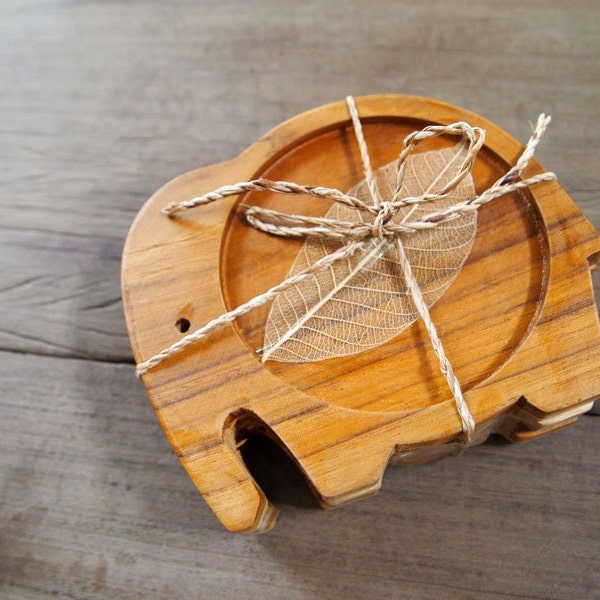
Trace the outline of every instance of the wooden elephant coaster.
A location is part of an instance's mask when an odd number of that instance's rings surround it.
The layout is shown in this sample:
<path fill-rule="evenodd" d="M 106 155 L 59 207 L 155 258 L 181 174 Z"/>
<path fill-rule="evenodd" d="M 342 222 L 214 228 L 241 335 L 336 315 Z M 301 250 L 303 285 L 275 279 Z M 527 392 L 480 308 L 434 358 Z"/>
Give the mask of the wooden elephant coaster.
<path fill-rule="evenodd" d="M 516 442 L 531 439 L 573 422 L 599 396 L 600 331 L 590 272 L 600 253 L 600 237 L 564 191 L 531 156 L 534 147 L 523 146 L 492 123 L 462 109 L 425 98 L 385 95 L 335 103 L 307 112 L 281 124 L 233 160 L 186 173 L 165 185 L 146 203 L 131 228 L 123 254 L 122 281 L 125 316 L 138 369 L 165 433 L 199 491 L 226 528 L 247 534 L 272 528 L 277 514 L 246 468 L 238 447 L 255 431 L 274 439 L 298 465 L 323 506 L 334 507 L 375 493 L 388 463 L 410 464 L 439 458 L 499 433 Z M 189 334 L 249 303 L 252 309 L 238 314 L 190 341 Z M 258 302 L 270 290 L 269 302 Z"/>

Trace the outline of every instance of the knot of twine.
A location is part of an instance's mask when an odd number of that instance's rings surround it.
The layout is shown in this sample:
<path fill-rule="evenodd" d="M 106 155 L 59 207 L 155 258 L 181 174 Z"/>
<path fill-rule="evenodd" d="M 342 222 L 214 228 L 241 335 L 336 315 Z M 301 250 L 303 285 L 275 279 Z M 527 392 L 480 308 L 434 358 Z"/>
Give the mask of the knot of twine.
<path fill-rule="evenodd" d="M 372 236 L 384 240 L 388 233 L 385 226 L 393 217 L 397 210 L 391 202 L 382 201 L 378 207 L 378 211 L 373 222 L 372 231 Z"/>
<path fill-rule="evenodd" d="M 275 299 L 278 295 L 309 277 L 364 248 L 371 239 L 386 240 L 394 244 L 407 286 L 418 313 L 424 324 L 455 403 L 461 422 L 465 445 L 471 444 L 475 428 L 475 422 L 463 395 L 460 384 L 445 353 L 444 349 L 401 241 L 402 236 L 415 234 L 460 217 L 503 195 L 543 182 L 557 179 L 553 173 L 545 172 L 526 179 L 520 179 L 551 119 L 542 113 L 539 117 L 533 132 L 516 164 L 490 187 L 479 195 L 411 221 L 394 222 L 394 217 L 402 207 L 434 202 L 450 195 L 470 172 L 485 139 L 485 130 L 462 122 L 446 125 L 433 125 L 406 136 L 398 159 L 398 167 L 394 191 L 391 201 L 383 201 L 379 193 L 354 99 L 350 95 L 346 100 L 360 151 L 366 183 L 372 203 L 368 203 L 334 188 L 301 185 L 291 182 L 260 179 L 223 186 L 202 196 L 167 205 L 162 212 L 170 218 L 186 210 L 242 193 L 267 191 L 283 194 L 302 194 L 339 203 L 369 215 L 373 220 L 354 222 L 327 218 L 285 213 L 256 206 L 246 207 L 245 215 L 249 224 L 262 232 L 285 237 L 317 237 L 335 239 L 344 243 L 340 248 L 268 290 L 236 308 L 219 316 L 149 359 L 137 365 L 136 374 L 140 377 L 165 360 L 187 347 L 200 341 L 217 329 L 258 307 Z M 442 135 L 459 136 L 466 147 L 466 155 L 456 175 L 436 192 L 429 190 L 418 196 L 400 197 L 407 158 L 420 142 Z"/>

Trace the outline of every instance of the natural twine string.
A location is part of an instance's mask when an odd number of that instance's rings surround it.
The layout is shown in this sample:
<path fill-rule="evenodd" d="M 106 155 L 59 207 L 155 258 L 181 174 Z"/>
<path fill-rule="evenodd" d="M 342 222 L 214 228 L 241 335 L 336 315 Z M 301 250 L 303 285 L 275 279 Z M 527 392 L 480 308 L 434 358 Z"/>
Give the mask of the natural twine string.
<path fill-rule="evenodd" d="M 471 442 L 475 427 L 475 423 L 444 349 L 401 242 L 401 236 L 414 234 L 460 217 L 475 210 L 501 196 L 542 182 L 557 179 L 553 173 L 547 172 L 519 181 L 550 121 L 550 117 L 543 114 L 539 116 L 532 135 L 515 165 L 489 188 L 478 196 L 438 211 L 432 211 L 421 218 L 409 221 L 412 211 L 399 224 L 392 220 L 399 208 L 434 202 L 449 195 L 470 172 L 484 142 L 485 131 L 462 122 L 444 126 L 430 126 L 406 136 L 398 160 L 398 173 L 392 202 L 381 201 L 357 109 L 353 98 L 349 96 L 346 100 L 359 147 L 365 176 L 372 203 L 368 204 L 335 188 L 301 185 L 291 182 L 261 179 L 224 186 L 199 197 L 167 205 L 162 212 L 171 217 L 183 211 L 246 192 L 267 191 L 283 194 L 303 194 L 336 202 L 373 216 L 372 222 L 355 222 L 285 213 L 256 206 L 248 207 L 245 214 L 250 225 L 263 232 L 284 237 L 316 237 L 337 239 L 346 242 L 341 248 L 233 310 L 223 314 L 137 366 L 136 374 L 140 377 L 166 359 L 207 337 L 215 330 L 258 307 L 274 299 L 283 292 L 341 259 L 348 258 L 372 240 L 390 241 L 395 244 L 407 286 L 418 312 L 424 323 L 454 399 L 461 422 L 466 444 Z M 413 197 L 400 197 L 406 160 L 420 142 L 441 135 L 459 136 L 467 149 L 465 157 L 456 175 L 436 193 L 428 189 L 421 195 Z"/>
<path fill-rule="evenodd" d="M 398 258 L 407 287 L 417 311 L 423 322 L 440 365 L 440 369 L 446 380 L 453 397 L 461 421 L 461 425 L 466 444 L 470 444 L 475 428 L 475 421 L 465 400 L 459 381 L 455 375 L 425 301 L 400 237 L 396 236 L 394 240 Z M 391 203 L 384 202 L 379 194 L 374 175 L 371 169 L 367 147 L 354 99 L 349 96 L 346 100 L 352 119 L 355 132 L 363 161 L 365 178 L 374 204 L 380 210 L 373 222 L 373 236 L 384 240 L 383 227 L 387 219 L 391 219 L 395 215 L 394 201 L 401 202 L 398 198 L 402 183 L 406 159 L 420 141 L 440 134 L 445 129 L 434 126 L 427 131 L 417 132 L 406 137 L 398 160 L 399 164 L 394 197 Z M 477 153 L 483 144 L 486 132 L 479 128 L 463 128 L 461 123 L 456 129 L 456 133 L 462 136 L 463 142 L 468 140 L 468 152 L 457 175 L 437 193 L 439 198 L 455 188 L 471 170 Z M 421 196 L 423 202 L 431 201 L 436 195 L 431 192 L 433 185 Z"/>

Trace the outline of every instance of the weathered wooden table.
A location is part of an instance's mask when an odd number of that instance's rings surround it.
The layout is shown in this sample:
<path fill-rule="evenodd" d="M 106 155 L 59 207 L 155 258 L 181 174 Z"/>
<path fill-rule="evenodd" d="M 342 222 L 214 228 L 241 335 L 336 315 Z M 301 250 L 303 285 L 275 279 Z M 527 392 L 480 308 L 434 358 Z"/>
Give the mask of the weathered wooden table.
<path fill-rule="evenodd" d="M 300 477 L 274 447 L 259 439 L 248 443 L 247 458 L 268 494 L 283 510 L 277 527 L 265 536 L 241 537 L 224 531 L 191 483 L 168 444 L 135 376 L 121 309 L 119 278 L 121 249 L 129 224 L 153 190 L 181 172 L 233 157 L 273 126 L 306 109 L 353 94 L 400 92 L 439 98 L 478 112 L 525 142 L 526 123 L 543 110 L 555 117 L 538 155 L 599 229 L 600 43 L 596 30 L 600 12 L 595 1 L 488 4 L 425 2 L 338 3 L 224 2 L 56 3 L 8 0 L 0 10 L 0 597 L 14 599 L 45 598 L 444 598 L 594 598 L 600 588 L 597 560 L 600 553 L 599 418 L 588 414 L 571 427 L 524 446 L 490 442 L 454 459 L 412 468 L 388 470 L 379 496 L 332 512 L 316 509 Z"/>

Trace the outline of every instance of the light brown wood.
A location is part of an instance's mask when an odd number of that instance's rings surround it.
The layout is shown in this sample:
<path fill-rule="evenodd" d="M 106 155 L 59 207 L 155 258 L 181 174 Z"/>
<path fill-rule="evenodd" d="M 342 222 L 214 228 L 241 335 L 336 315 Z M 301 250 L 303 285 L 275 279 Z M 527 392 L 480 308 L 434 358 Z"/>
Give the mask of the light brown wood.
<path fill-rule="evenodd" d="M 231 531 L 259 532 L 272 526 L 277 512 L 251 477 L 237 448 L 252 430 L 268 434 L 294 458 L 323 506 L 334 507 L 376 492 L 387 461 L 409 464 L 455 452 L 461 424 L 422 325 L 418 323 L 387 344 L 356 356 L 304 364 L 260 363 L 255 351 L 260 346 L 267 308 L 251 313 L 209 339 L 165 361 L 142 378 L 168 438 L 194 482 L 222 523 Z M 599 236 L 558 184 L 548 183 L 489 204 L 480 211 L 477 240 L 464 270 L 431 312 L 477 423 L 476 442 L 496 432 L 516 441 L 536 437 L 575 420 L 600 392 L 595 376 L 600 348 L 600 331 L 590 276 L 591 265 L 600 252 Z M 143 208 L 131 230 L 124 251 L 122 277 L 125 313 L 136 361 L 144 361 L 181 337 L 175 323 L 185 317 L 194 329 L 282 280 L 298 250 L 298 243 L 270 237 L 250 229 L 240 218 L 239 201 L 289 210 L 290 198 L 256 193 L 204 207 L 172 220 L 159 213 L 168 202 L 197 196 L 219 186 L 260 176 L 348 189 L 361 178 L 360 161 L 343 101 L 310 111 L 277 127 L 234 160 L 187 173 L 164 186 Z M 375 167 L 393 160 L 406 133 L 428 124 L 464 120 L 487 129 L 487 141 L 473 172 L 477 190 L 484 190 L 515 161 L 522 146 L 494 125 L 465 110 L 423 98 L 391 95 L 359 98 L 357 102 Z M 323 202 L 294 198 L 294 213 L 323 214 Z M 527 174 L 541 171 L 541 166 L 534 161 Z"/>

